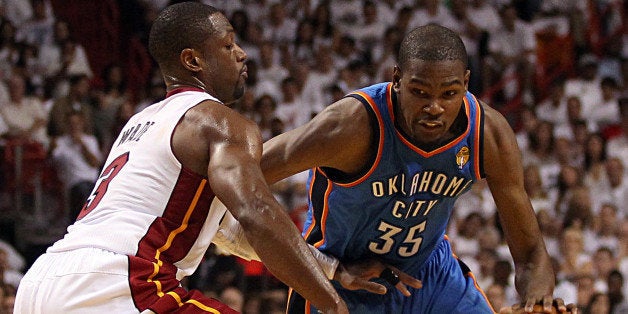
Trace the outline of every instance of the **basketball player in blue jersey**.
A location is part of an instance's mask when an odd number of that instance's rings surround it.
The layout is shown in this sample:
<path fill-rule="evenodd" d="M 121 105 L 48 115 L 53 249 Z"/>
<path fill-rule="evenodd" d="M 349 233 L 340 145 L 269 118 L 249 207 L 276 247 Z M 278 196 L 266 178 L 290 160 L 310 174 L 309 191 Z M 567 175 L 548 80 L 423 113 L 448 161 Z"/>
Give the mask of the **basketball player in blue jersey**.
<path fill-rule="evenodd" d="M 347 303 L 351 313 L 495 313 L 468 268 L 454 256 L 445 233 L 455 200 L 478 180 L 486 179 L 498 208 L 499 217 L 516 267 L 516 287 L 522 301 L 510 309 L 519 312 L 531 312 L 536 303 L 549 313 L 553 304 L 560 311 L 575 311 L 574 305 L 565 306 L 563 299 L 553 297 L 554 273 L 532 208 L 523 186 L 522 162 L 513 131 L 503 116 L 467 91 L 470 74 L 465 47 L 457 34 L 442 26 L 426 25 L 413 30 L 403 40 L 391 82 L 372 85 L 352 93 L 328 107 L 305 125 L 265 142 L 261 165 L 267 179 L 271 183 L 311 168 L 309 182 L 309 209 L 303 235 L 308 243 L 340 264 L 332 274 L 337 291 Z M 315 313 L 315 309 L 307 299 L 290 291 L 288 313 Z"/>

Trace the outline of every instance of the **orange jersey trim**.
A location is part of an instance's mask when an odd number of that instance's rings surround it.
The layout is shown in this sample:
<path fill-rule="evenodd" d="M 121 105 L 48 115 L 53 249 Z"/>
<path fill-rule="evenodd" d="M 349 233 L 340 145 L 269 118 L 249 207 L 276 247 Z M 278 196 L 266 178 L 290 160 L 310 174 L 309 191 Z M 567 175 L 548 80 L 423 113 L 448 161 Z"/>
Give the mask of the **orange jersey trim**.
<path fill-rule="evenodd" d="M 358 185 L 364 181 L 374 172 L 378 165 L 381 159 L 384 143 L 384 126 L 383 119 L 379 110 L 373 99 L 366 93 L 359 91 L 351 93 L 359 95 L 367 102 L 374 112 L 378 122 L 379 132 L 379 136 L 377 153 L 376 158 L 367 173 L 362 176 L 356 180 L 352 182 L 346 183 L 334 183 L 339 186 L 344 187 L 352 187 Z M 391 90 L 392 84 L 387 85 L 387 101 L 390 105 L 391 101 Z"/>
<path fill-rule="evenodd" d="M 476 110 L 475 124 L 476 128 L 475 130 L 474 147 L 474 172 L 477 179 L 480 180 L 482 179 L 480 169 L 481 169 L 480 150 L 481 145 L 480 144 L 482 140 L 480 136 L 482 131 L 481 128 L 482 127 L 481 122 L 481 117 L 482 113 L 481 104 L 473 94 L 473 98 L 475 102 Z"/>
<path fill-rule="evenodd" d="M 333 188 L 333 185 L 330 179 L 324 178 L 328 182 L 324 197 L 323 211 L 321 214 L 321 221 L 319 222 L 321 230 L 321 240 L 320 240 L 312 245 L 317 248 L 324 244 L 325 242 L 326 220 L 328 215 L 329 209 L 329 196 Z M 305 233 L 303 238 L 307 239 L 310 235 L 312 231 L 317 224 L 315 215 L 312 215 L 312 222 Z M 313 171 L 312 179 L 311 182 L 314 182 L 316 179 L 317 172 Z M 309 194 L 311 198 L 313 184 L 310 184 L 310 189 Z"/>
<path fill-rule="evenodd" d="M 177 303 L 180 307 L 184 305 L 180 297 L 176 292 L 172 291 L 165 293 L 162 290 L 162 283 L 158 280 L 152 280 L 159 272 L 163 262 L 160 260 L 161 254 L 170 248 L 176 236 L 187 229 L 189 220 L 196 207 L 204 189 L 207 184 L 207 180 L 203 179 L 199 185 L 192 201 L 187 209 L 181 224 L 178 228 L 170 232 L 164 245 L 156 250 L 155 257 L 156 262 L 153 262 L 153 273 L 148 277 L 147 282 L 151 282 L 155 284 L 157 292 L 156 292 L 159 297 L 163 297 L 165 294 L 171 296 Z M 185 301 L 185 303 L 192 304 L 205 311 L 216 314 L 221 314 L 218 310 L 205 305 L 195 300 L 192 299 Z"/>

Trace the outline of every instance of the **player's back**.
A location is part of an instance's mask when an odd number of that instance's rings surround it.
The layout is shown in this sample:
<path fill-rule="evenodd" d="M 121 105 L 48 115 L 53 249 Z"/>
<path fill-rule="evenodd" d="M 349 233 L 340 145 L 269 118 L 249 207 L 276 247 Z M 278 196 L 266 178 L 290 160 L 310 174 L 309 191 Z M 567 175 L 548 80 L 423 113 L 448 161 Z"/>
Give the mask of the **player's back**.
<path fill-rule="evenodd" d="M 66 236 L 50 248 L 51 253 L 87 247 L 94 247 L 120 254 L 133 255 L 151 260 L 156 259 L 174 264 L 186 274 L 193 271 L 208 245 L 217 227 L 218 219 L 206 219 L 214 195 L 205 178 L 183 167 L 173 153 L 171 143 L 172 135 L 181 117 L 191 108 L 201 102 L 213 98 L 206 93 L 186 91 L 170 95 L 163 101 L 150 106 L 130 119 L 114 143 L 100 176 L 96 183 L 92 193 L 75 223 L 69 227 Z M 213 223 L 205 227 L 206 220 Z M 223 213 L 215 213 L 217 217 Z"/>

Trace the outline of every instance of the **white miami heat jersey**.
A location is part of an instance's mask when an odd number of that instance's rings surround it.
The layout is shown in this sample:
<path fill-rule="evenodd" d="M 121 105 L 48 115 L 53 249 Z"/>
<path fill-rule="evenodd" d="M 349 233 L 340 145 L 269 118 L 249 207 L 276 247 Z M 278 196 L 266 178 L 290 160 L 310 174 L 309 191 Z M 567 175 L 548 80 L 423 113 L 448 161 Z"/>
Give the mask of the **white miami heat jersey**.
<path fill-rule="evenodd" d="M 224 207 L 210 210 L 214 194 L 206 178 L 182 167 L 172 151 L 171 142 L 174 129 L 182 116 L 191 108 L 205 100 L 219 101 L 205 92 L 184 90 L 169 94 L 166 99 L 149 107 L 132 117 L 123 129 L 114 144 L 92 193 L 75 223 L 68 228 L 68 233 L 51 247 L 47 252 L 59 252 L 88 247 L 101 249 L 129 256 L 129 269 L 132 273 L 135 268 L 141 268 L 145 261 L 151 264 L 176 266 L 176 276 L 179 280 L 195 270 L 216 232 L 219 222 L 225 211 Z"/>

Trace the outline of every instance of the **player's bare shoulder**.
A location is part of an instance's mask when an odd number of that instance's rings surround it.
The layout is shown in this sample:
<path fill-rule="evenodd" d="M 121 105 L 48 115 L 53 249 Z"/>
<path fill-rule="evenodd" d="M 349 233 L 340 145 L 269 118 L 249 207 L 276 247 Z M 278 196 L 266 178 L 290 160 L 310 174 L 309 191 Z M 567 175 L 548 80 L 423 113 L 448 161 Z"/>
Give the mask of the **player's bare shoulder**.
<path fill-rule="evenodd" d="M 318 122 L 321 128 L 325 128 L 320 131 L 342 132 L 345 134 L 363 134 L 370 131 L 370 118 L 368 113 L 361 102 L 354 98 L 350 97 L 345 97 L 327 107 L 327 108 L 320 113 L 314 121 Z M 334 133 L 329 134 L 334 136 Z"/>
<path fill-rule="evenodd" d="M 213 141 L 220 141 L 224 140 L 233 141 L 243 140 L 244 141 L 249 140 L 252 135 L 254 137 L 259 135 L 259 129 L 254 122 L 240 114 L 236 111 L 223 104 L 214 101 L 208 100 L 193 108 L 190 113 L 190 119 L 197 119 L 195 125 L 201 133 L 207 139 Z"/>
<path fill-rule="evenodd" d="M 521 155 L 514 132 L 507 120 L 501 113 L 484 103 L 481 103 L 485 112 L 483 134 L 483 162 L 487 177 L 489 181 L 500 180 L 504 178 L 513 177 L 513 174 L 518 165 L 521 165 Z"/>
<path fill-rule="evenodd" d="M 174 153 L 183 165 L 201 174 L 205 174 L 209 158 L 209 152 L 212 145 L 228 143 L 235 144 L 240 144 L 252 150 L 261 149 L 261 135 L 256 124 L 225 105 L 216 101 L 208 100 L 202 102 L 188 110 L 179 123 L 173 135 L 172 144 Z"/>
<path fill-rule="evenodd" d="M 505 145 L 516 145 L 516 140 L 514 132 L 506 119 L 501 113 L 481 100 L 480 103 L 484 111 L 484 129 L 483 131 L 485 144 L 494 144 L 500 146 Z M 494 140 L 494 143 L 490 142 Z"/>

